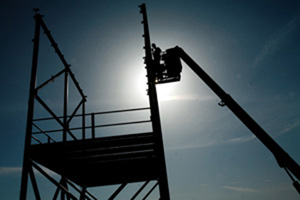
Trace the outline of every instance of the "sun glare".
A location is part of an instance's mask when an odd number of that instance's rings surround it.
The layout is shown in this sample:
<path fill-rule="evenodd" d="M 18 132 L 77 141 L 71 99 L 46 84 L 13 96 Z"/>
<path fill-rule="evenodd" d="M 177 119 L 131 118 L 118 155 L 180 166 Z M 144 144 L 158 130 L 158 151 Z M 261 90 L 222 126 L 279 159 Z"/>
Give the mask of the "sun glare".
<path fill-rule="evenodd" d="M 156 85 L 157 91 L 158 100 L 161 101 L 166 101 L 174 99 L 174 87 L 175 85 L 171 83 L 166 83 L 164 84 L 158 84 Z M 146 94 L 147 88 L 147 79 L 143 72 L 141 72 L 141 73 L 136 80 L 136 87 L 139 92 L 137 93 L 142 94 Z"/>
<path fill-rule="evenodd" d="M 174 84 L 170 83 L 164 83 L 166 84 L 161 84 L 157 85 L 157 92 L 158 100 L 161 101 L 166 101 L 174 99 L 174 97 L 175 97 L 173 93 L 174 93 Z"/>
<path fill-rule="evenodd" d="M 136 77 L 137 77 L 136 80 L 136 88 L 140 94 L 146 94 L 147 86 L 147 80 L 146 75 L 144 71 L 140 71 Z"/>

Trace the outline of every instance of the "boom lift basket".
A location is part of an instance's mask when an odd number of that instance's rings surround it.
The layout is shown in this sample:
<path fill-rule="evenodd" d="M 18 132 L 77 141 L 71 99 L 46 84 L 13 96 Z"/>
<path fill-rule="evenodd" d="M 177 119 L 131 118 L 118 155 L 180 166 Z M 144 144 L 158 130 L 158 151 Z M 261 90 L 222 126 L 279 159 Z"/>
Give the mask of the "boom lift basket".
<path fill-rule="evenodd" d="M 156 84 L 166 83 L 180 81 L 181 76 L 180 74 L 182 71 L 182 66 L 179 55 L 178 56 L 177 49 L 175 48 L 171 48 L 166 50 L 165 54 L 162 55 L 162 59 L 163 63 L 160 67 L 162 70 L 161 76 L 160 77 L 157 73 L 156 80 Z"/>

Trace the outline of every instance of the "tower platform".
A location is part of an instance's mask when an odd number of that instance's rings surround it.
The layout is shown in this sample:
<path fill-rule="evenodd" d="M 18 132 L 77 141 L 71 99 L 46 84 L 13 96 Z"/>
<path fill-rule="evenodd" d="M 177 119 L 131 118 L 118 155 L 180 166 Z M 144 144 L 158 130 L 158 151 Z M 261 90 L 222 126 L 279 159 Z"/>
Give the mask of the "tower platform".
<path fill-rule="evenodd" d="M 133 134 L 127 135 L 106 137 L 91 139 L 41 144 L 35 144 L 30 146 L 31 159 L 35 162 L 61 175 L 82 187 L 88 187 L 109 185 L 143 181 L 148 180 L 158 180 L 158 163 L 157 154 L 155 147 L 154 132 L 150 132 L 148 133 Z"/>

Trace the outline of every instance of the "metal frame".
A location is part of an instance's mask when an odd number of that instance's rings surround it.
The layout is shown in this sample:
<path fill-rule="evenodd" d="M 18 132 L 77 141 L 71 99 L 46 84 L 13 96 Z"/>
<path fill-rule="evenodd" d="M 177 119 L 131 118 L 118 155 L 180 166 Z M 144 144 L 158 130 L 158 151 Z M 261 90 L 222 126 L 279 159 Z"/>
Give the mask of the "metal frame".
<path fill-rule="evenodd" d="M 30 153 L 30 147 L 32 138 L 41 143 L 43 143 L 32 135 L 33 126 L 35 127 L 48 137 L 48 142 L 56 142 L 48 134 L 37 126 L 34 122 L 33 118 L 34 112 L 34 108 L 35 100 L 37 100 L 54 119 L 62 126 L 63 130 L 63 135 L 62 139 L 65 143 L 67 140 L 67 134 L 69 134 L 74 140 L 78 140 L 72 133 L 69 129 L 69 124 L 72 118 L 68 116 L 68 99 L 69 77 L 70 77 L 76 87 L 82 98 L 79 104 L 73 112 L 71 116 L 74 116 L 78 110 L 81 105 L 82 107 L 83 128 L 85 125 L 84 121 L 85 115 L 84 103 L 86 102 L 86 97 L 83 93 L 75 77 L 61 52 L 50 33 L 42 18 L 43 16 L 37 13 L 38 9 L 35 9 L 36 13 L 34 17 L 35 21 L 35 35 L 33 40 L 34 44 L 33 53 L 32 66 L 29 97 L 28 106 L 28 110 L 26 130 L 25 143 L 22 174 L 21 185 L 20 199 L 26 199 L 27 194 L 28 178 L 28 174 L 30 175 L 32 184 L 34 191 L 36 199 L 40 199 L 37 184 L 32 167 L 33 167 L 39 171 L 48 178 L 52 178 L 44 173 L 42 169 L 31 160 Z M 44 31 L 56 53 L 64 65 L 64 69 L 43 83 L 39 86 L 36 86 L 38 60 L 38 56 L 40 36 L 41 27 Z M 50 108 L 38 95 L 38 91 L 55 79 L 64 74 L 64 111 L 63 122 L 57 116 Z M 65 188 L 61 185 L 66 185 L 66 183 L 55 183 L 58 187 Z M 67 193 L 66 191 L 62 192 L 61 198 L 64 199 L 64 194 Z M 51 181 L 55 181 L 54 179 L 50 179 Z M 85 128 L 81 129 L 85 131 Z"/>
<path fill-rule="evenodd" d="M 145 33 L 146 64 L 149 89 L 148 88 L 149 95 L 150 107 L 146 108 L 139 108 L 102 112 L 86 113 L 85 108 L 86 98 L 76 79 L 53 37 L 43 20 L 43 16 L 37 13 L 37 9 L 34 17 L 35 21 L 35 32 L 33 42 L 33 51 L 32 66 L 28 107 L 25 141 L 23 164 L 21 183 L 20 200 L 27 200 L 28 176 L 29 174 L 34 195 L 37 200 L 42 199 L 39 191 L 34 169 L 42 175 L 57 187 L 52 199 L 65 199 L 96 200 L 97 198 L 88 192 L 86 186 L 78 186 L 61 173 L 61 181 L 56 181 L 53 177 L 44 170 L 40 163 L 35 160 L 32 153 L 32 145 L 40 145 L 56 143 L 67 144 L 74 142 L 85 140 L 92 140 L 97 139 L 96 129 L 104 127 L 126 126 L 140 124 L 151 123 L 154 145 L 154 149 L 158 158 L 158 171 L 157 179 L 144 180 L 145 182 L 130 199 L 136 199 L 151 181 L 156 182 L 152 188 L 146 194 L 143 199 L 147 198 L 158 185 L 159 187 L 160 199 L 165 200 L 170 200 L 169 194 L 161 129 L 156 90 L 153 76 L 151 70 L 152 63 L 150 43 L 145 6 L 144 3 L 141 7 L 141 14 L 143 12 Z M 41 84 L 37 86 L 37 72 L 40 36 L 41 29 L 43 30 L 62 63 L 64 68 L 56 74 L 52 76 Z M 64 77 L 63 90 L 63 115 L 59 116 L 49 107 L 38 94 L 39 91 L 57 78 L 62 76 Z M 143 110 L 150 110 L 151 115 L 150 119 L 135 121 L 128 121 L 116 123 L 104 124 L 96 124 L 95 116 L 117 113 L 141 111 Z M 69 81 L 73 82 L 79 93 L 81 98 L 74 110 L 68 110 L 68 103 Z M 52 117 L 34 119 L 35 102 L 39 103 Z M 46 121 L 49 120 L 54 120 L 62 129 L 56 129 L 44 130 L 39 124 L 40 121 Z M 121 184 L 117 189 L 109 198 L 109 200 L 115 199 L 130 181 Z M 76 118 L 81 118 L 81 126 L 74 127 L 70 127 L 70 122 Z M 52 133 L 59 133 L 63 136 L 58 140 L 53 138 Z M 80 195 L 77 197 L 69 191 L 70 186 Z M 87 135 L 86 130 L 89 130 L 91 134 L 90 139 Z M 39 136 L 46 136 L 46 142 Z M 81 134 L 74 134 L 78 129 Z M 91 121 L 87 123 L 88 116 Z M 145 135 L 150 135 L 147 131 Z M 31 142 L 35 140 L 36 144 Z"/>
<path fill-rule="evenodd" d="M 143 4 L 139 6 L 140 8 L 140 12 L 143 16 L 143 20 L 142 22 L 144 29 L 144 36 L 143 34 L 145 45 L 144 47 L 145 51 L 145 56 L 144 58 L 146 66 L 148 83 L 148 92 L 151 111 L 151 115 L 153 130 L 155 134 L 157 145 L 157 151 L 160 152 L 159 156 L 160 162 L 160 178 L 158 182 L 159 183 L 160 195 L 162 200 L 168 200 L 170 199 L 167 175 L 164 149 L 163 144 L 163 140 L 161 126 L 159 110 L 157 95 L 155 81 L 155 74 L 153 70 L 154 68 L 154 62 L 152 58 L 150 38 L 147 15 L 146 6 L 147 5 Z"/>

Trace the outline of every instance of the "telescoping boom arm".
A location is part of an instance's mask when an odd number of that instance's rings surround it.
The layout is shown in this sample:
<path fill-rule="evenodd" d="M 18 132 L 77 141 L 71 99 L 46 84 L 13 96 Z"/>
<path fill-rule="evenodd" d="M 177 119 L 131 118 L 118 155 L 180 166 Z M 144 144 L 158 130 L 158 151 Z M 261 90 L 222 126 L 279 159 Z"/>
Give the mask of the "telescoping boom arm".
<path fill-rule="evenodd" d="M 293 181 L 294 186 L 300 195 L 300 186 L 298 182 L 293 178 L 300 180 L 300 167 L 266 132 L 244 109 L 228 94 L 203 70 L 182 48 L 176 46 L 175 48 L 169 49 L 167 50 L 167 54 L 173 54 L 168 56 L 175 58 L 179 58 L 183 60 L 208 86 L 222 101 L 218 105 L 224 106 L 226 105 L 244 124 L 249 129 L 250 129 L 255 136 L 271 151 L 275 157 L 280 167 L 285 169 L 285 170 Z"/>

